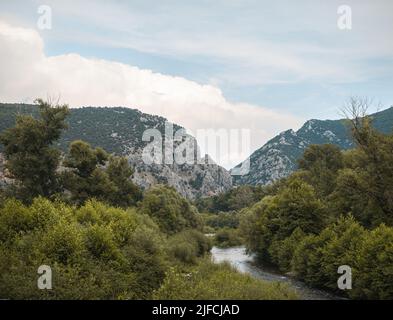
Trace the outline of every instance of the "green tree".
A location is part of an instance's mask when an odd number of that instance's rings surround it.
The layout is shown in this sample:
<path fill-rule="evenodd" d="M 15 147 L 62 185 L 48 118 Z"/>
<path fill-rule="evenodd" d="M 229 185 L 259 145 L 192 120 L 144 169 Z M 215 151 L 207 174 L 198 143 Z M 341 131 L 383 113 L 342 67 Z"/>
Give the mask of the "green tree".
<path fill-rule="evenodd" d="M 346 108 L 354 139 L 357 145 L 357 151 L 352 159 L 355 160 L 352 167 L 356 172 L 358 183 L 353 185 L 354 189 L 358 186 L 358 192 L 367 202 L 365 210 L 368 212 L 363 223 L 368 226 L 377 226 L 381 223 L 385 223 L 393 226 L 393 136 L 380 133 L 372 127 L 373 119 L 365 114 L 370 102 L 366 99 L 352 98 Z M 360 217 L 360 212 L 355 212 Z"/>
<path fill-rule="evenodd" d="M 326 209 L 323 204 L 316 196 L 313 187 L 297 177 L 288 180 L 288 185 L 282 188 L 277 195 L 265 197 L 262 201 L 258 203 L 249 209 L 242 212 L 241 227 L 243 236 L 249 249 L 257 252 L 257 257 L 261 260 L 272 262 L 278 262 L 272 256 L 272 252 L 277 252 L 276 248 L 269 248 L 277 242 L 282 241 L 291 236 L 295 229 L 299 228 L 306 234 L 318 234 L 327 223 Z"/>
<path fill-rule="evenodd" d="M 354 274 L 355 284 L 353 292 L 350 292 L 350 295 L 355 298 L 380 299 L 393 299 L 393 229 L 382 224 L 373 230 L 368 232 L 359 250 L 356 268 Z"/>
<path fill-rule="evenodd" d="M 95 198 L 99 200 L 106 200 L 108 194 L 112 194 L 115 190 L 115 184 L 110 180 L 103 167 L 108 158 L 108 154 L 103 149 L 99 148 L 93 149 L 88 143 L 78 140 L 71 143 L 69 152 L 63 164 L 68 170 L 64 171 L 62 175 L 63 185 L 71 194 L 71 200 L 78 204 L 82 204 L 90 198 Z"/>
<path fill-rule="evenodd" d="M 96 170 L 99 165 L 103 166 L 108 159 L 108 154 L 101 148 L 92 148 L 89 144 L 85 142 L 80 140 L 76 140 L 71 143 L 67 157 L 64 162 L 64 166 L 75 169 L 76 174 L 81 177 L 85 178 L 91 176 L 94 170 Z"/>
<path fill-rule="evenodd" d="M 140 211 L 145 214 L 149 215 L 160 227 L 162 231 L 171 234 L 181 231 L 187 228 L 201 228 L 201 220 L 195 207 L 187 200 L 182 197 L 174 188 L 161 185 L 156 185 L 149 189 L 145 194 L 140 206 Z"/>
<path fill-rule="evenodd" d="M 87 200 L 91 198 L 95 198 L 117 206 L 124 207 L 135 205 L 141 197 L 140 189 L 131 181 L 131 176 L 133 172 L 132 168 L 130 167 L 126 158 L 114 156 L 109 156 L 102 148 L 92 148 L 88 143 L 78 140 L 71 143 L 68 155 L 64 161 L 64 166 L 68 169 L 62 173 L 64 187 L 71 192 L 71 200 L 78 204 L 82 204 Z"/>
<path fill-rule="evenodd" d="M 238 186 L 224 193 L 209 197 L 201 198 L 196 201 L 196 205 L 200 212 L 208 212 L 213 213 L 233 211 L 242 209 L 248 207 L 253 204 L 261 200 L 264 196 L 269 195 L 270 187 L 264 186 L 257 186 L 241 185 L 243 186 Z"/>
<path fill-rule="evenodd" d="M 269 252 L 272 262 L 279 267 L 282 272 L 286 272 L 291 271 L 291 265 L 294 253 L 296 249 L 299 244 L 306 236 L 304 232 L 300 228 L 296 228 L 292 234 L 288 237 L 283 240 L 278 240 L 273 242 L 269 248 Z"/>
<path fill-rule="evenodd" d="M 273 238 L 272 230 L 269 227 L 269 221 L 271 220 L 271 216 L 274 212 L 268 209 L 273 206 L 275 199 L 273 196 L 267 196 L 259 202 L 247 209 L 243 209 L 240 213 L 240 230 L 248 250 L 255 253 L 256 257 L 259 262 L 265 262 L 270 260 L 270 258 L 268 250 Z"/>
<path fill-rule="evenodd" d="M 271 217 L 272 217 L 268 223 L 269 227 L 275 234 L 275 238 L 282 240 L 291 235 L 296 228 L 302 229 L 306 233 L 312 233 L 317 234 L 326 225 L 327 221 L 325 208 L 322 202 L 318 199 L 312 186 L 297 178 L 295 178 L 287 184 L 274 198 L 267 210 L 271 212 Z"/>
<path fill-rule="evenodd" d="M 308 171 L 308 182 L 313 185 L 317 193 L 322 196 L 328 196 L 334 189 L 338 170 L 343 169 L 343 157 L 340 148 L 334 145 L 328 144 L 322 145 L 310 145 L 305 151 L 302 158 L 299 161 L 299 169 Z"/>
<path fill-rule="evenodd" d="M 4 153 L 7 161 L 6 167 L 14 178 L 18 183 L 18 193 L 21 198 L 26 201 L 30 201 L 35 197 L 40 195 L 48 197 L 52 195 L 59 190 L 58 177 L 56 172 L 60 158 L 60 152 L 52 146 L 55 141 L 59 139 L 61 133 L 66 127 L 65 119 L 69 113 L 68 105 L 52 105 L 39 99 L 37 101 L 41 118 L 37 119 L 29 115 L 17 115 L 15 127 L 5 130 L 0 136 L 0 141 L 4 146 Z"/>
<path fill-rule="evenodd" d="M 137 201 L 142 200 L 142 193 L 140 189 L 131 181 L 131 177 L 133 173 L 133 170 L 130 166 L 127 159 L 124 157 L 110 156 L 109 161 L 106 171 L 110 179 L 114 184 L 116 189 L 110 198 L 110 202 L 118 205 L 122 207 L 126 207 L 136 205 Z"/>

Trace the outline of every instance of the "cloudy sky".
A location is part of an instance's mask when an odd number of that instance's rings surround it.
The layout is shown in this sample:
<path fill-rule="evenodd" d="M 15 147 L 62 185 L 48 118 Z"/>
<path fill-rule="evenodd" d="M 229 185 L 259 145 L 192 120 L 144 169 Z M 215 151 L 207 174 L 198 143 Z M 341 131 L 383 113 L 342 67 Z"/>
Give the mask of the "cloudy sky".
<path fill-rule="evenodd" d="M 72 107 L 87 105 L 100 106 L 124 106 L 137 108 L 145 112 L 162 115 L 192 131 L 209 128 L 250 128 L 252 133 L 251 148 L 255 149 L 282 130 L 299 127 L 304 120 L 312 118 L 338 118 L 340 108 L 350 95 L 369 96 L 387 107 L 393 104 L 393 36 L 393 0 L 302 1 L 220 0 L 158 1 L 140 0 L 118 1 L 0 0 L 0 102 L 30 102 L 37 97 L 58 96 Z M 344 3 L 352 8 L 352 30 L 341 30 L 337 27 L 338 7 Z M 42 31 L 36 26 L 40 16 L 37 12 L 40 5 L 48 5 L 52 10 L 52 29 Z"/>

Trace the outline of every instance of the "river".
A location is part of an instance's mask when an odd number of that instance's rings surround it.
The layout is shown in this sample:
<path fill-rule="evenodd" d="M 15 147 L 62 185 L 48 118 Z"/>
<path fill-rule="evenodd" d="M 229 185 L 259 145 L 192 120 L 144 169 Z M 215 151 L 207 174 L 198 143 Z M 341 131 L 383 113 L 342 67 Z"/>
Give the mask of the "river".
<path fill-rule="evenodd" d="M 239 247 L 223 248 L 213 247 L 211 251 L 212 259 L 215 263 L 218 263 L 226 261 L 230 263 L 234 268 L 240 272 L 249 274 L 253 277 L 267 281 L 278 281 L 288 283 L 290 287 L 294 288 L 298 293 L 301 299 L 308 300 L 330 300 L 343 299 L 327 292 L 309 287 L 302 282 L 286 276 L 278 274 L 273 271 L 264 269 L 256 266 L 253 262 L 253 257 L 247 254 L 245 247 Z"/>

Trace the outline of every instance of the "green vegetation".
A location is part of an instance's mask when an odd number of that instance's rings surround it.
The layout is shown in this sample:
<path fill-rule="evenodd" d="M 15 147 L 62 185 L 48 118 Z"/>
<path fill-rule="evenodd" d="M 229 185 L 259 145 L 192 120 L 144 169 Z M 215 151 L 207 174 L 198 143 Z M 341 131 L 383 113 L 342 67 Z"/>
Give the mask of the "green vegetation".
<path fill-rule="evenodd" d="M 353 289 L 348 291 L 348 295 L 353 298 L 382 299 L 390 299 L 393 295 L 393 288 L 392 284 L 393 276 L 392 268 L 393 262 L 393 229 L 382 225 L 370 231 L 365 229 L 356 222 L 353 217 L 342 218 L 322 231 L 319 235 L 310 235 L 303 238 L 293 251 L 292 266 L 297 275 L 309 283 L 316 286 L 323 286 L 337 291 L 337 268 L 341 265 L 351 265 L 354 280 Z"/>
<path fill-rule="evenodd" d="M 89 200 L 81 207 L 72 206 L 37 197 L 29 207 L 16 200 L 8 199 L 0 210 L 0 299 L 127 299 L 172 298 L 187 299 L 191 298 L 210 299 L 296 299 L 296 294 L 283 285 L 262 282 L 240 274 L 224 265 L 216 265 L 203 258 L 210 249 L 210 243 L 204 235 L 195 230 L 188 230 L 169 236 L 161 232 L 151 218 L 132 208 L 126 210 L 109 206 L 95 200 Z M 37 268 L 41 265 L 52 266 L 54 290 L 37 290 Z"/>
<path fill-rule="evenodd" d="M 48 197 L 57 192 L 59 187 L 57 170 L 60 160 L 60 152 L 51 145 L 60 137 L 62 130 L 66 128 L 65 119 L 69 112 L 66 105 L 53 107 L 49 104 L 41 100 L 37 100 L 39 107 L 40 120 L 28 115 L 17 115 L 15 127 L 8 129 L 1 133 L 0 137 L 0 141 L 4 146 L 4 154 L 7 161 L 6 167 L 18 183 L 13 191 L 17 195 L 27 201 L 31 201 L 35 196 L 42 195 Z"/>
<path fill-rule="evenodd" d="M 142 193 L 130 180 L 133 171 L 125 158 L 112 156 L 102 149 L 80 140 L 72 141 L 63 159 L 60 152 L 54 146 L 65 126 L 65 118 L 68 113 L 67 106 L 53 106 L 39 100 L 39 114 L 19 116 L 15 127 L 4 131 L 0 138 L 5 147 L 6 165 L 16 183 L 5 190 L 0 190 L 0 299 L 143 299 L 175 297 L 181 299 L 187 299 L 191 297 L 207 299 L 296 299 L 296 294 L 281 284 L 267 284 L 236 272 L 226 265 L 214 265 L 207 256 L 212 246 L 210 240 L 202 234 L 202 220 L 195 206 L 181 196 L 172 188 L 160 184 Z M 53 290 L 41 290 L 37 289 L 38 268 L 43 265 L 51 266 Z"/>
<path fill-rule="evenodd" d="M 142 135 L 146 129 L 155 127 L 162 132 L 164 128 L 166 119 L 158 116 L 143 113 L 138 110 L 124 107 L 84 107 L 70 109 L 66 122 L 68 130 L 63 131 L 60 137 L 55 144 L 62 152 L 67 152 L 71 142 L 78 140 L 82 140 L 94 147 L 100 147 L 111 154 L 124 155 L 129 151 L 129 147 L 137 148 L 143 146 Z M 13 127 L 19 115 L 25 115 L 39 118 L 39 106 L 26 104 L 4 104 L 0 103 L 0 132 L 4 131 L 9 128 Z M 173 129 L 176 131 L 181 128 L 175 124 Z M 0 152 L 3 152 L 2 146 L 0 144 Z"/>
<path fill-rule="evenodd" d="M 70 192 L 70 199 L 73 203 L 82 204 L 87 200 L 91 198 L 98 199 L 117 206 L 126 207 L 137 204 L 135 203 L 141 199 L 141 192 L 137 186 L 130 180 L 133 171 L 124 157 L 110 156 L 101 148 L 97 148 L 93 149 L 88 143 L 81 141 L 75 141 L 71 143 L 69 153 L 63 163 L 65 167 L 69 169 L 63 172 L 61 176 L 64 188 Z"/>
<path fill-rule="evenodd" d="M 7 168 L 16 183 L 0 192 L 0 299 L 274 299 L 295 299 L 297 294 L 280 283 L 266 283 L 236 272 L 227 264 L 216 265 L 209 261 L 208 254 L 213 243 L 221 247 L 243 244 L 257 256 L 257 262 L 273 264 L 283 272 L 290 272 L 306 283 L 357 299 L 393 299 L 393 136 L 377 132 L 371 125 L 371 118 L 358 115 L 358 105 L 353 101 L 351 126 L 356 148 L 344 152 L 331 145 L 311 145 L 299 162 L 299 169 L 288 177 L 266 187 L 238 187 L 225 194 L 199 200 L 193 205 L 169 186 L 157 185 L 142 193 L 130 180 L 133 170 L 125 158 L 110 155 L 104 150 L 81 140 L 72 141 L 64 158 L 55 146 L 66 124 L 67 106 L 53 106 L 40 100 L 36 118 L 27 115 L 17 117 L 16 125 L 1 134 Z M 42 265 L 52 266 L 54 290 L 37 290 L 37 268 Z M 337 270 L 342 264 L 352 267 L 353 289 L 344 292 L 337 289 Z M 202 232 L 215 233 L 213 241 Z"/>
<path fill-rule="evenodd" d="M 369 117 L 359 116 L 355 100 L 353 107 L 352 133 L 358 146 L 353 150 L 342 152 L 333 145 L 314 145 L 308 148 L 299 162 L 299 170 L 287 178 L 275 184 L 275 192 L 265 197 L 254 205 L 241 211 L 240 229 L 248 249 L 256 254 L 260 263 L 269 263 L 275 265 L 283 272 L 291 272 L 310 285 L 327 289 L 359 299 L 393 299 L 393 208 L 392 204 L 393 186 L 393 136 L 383 134 L 373 129 Z M 352 268 L 353 282 L 353 289 L 344 292 L 337 289 L 337 268 L 342 265 L 348 265 Z"/>
<path fill-rule="evenodd" d="M 196 205 L 199 211 L 202 212 L 216 213 L 223 212 L 236 211 L 249 206 L 254 203 L 258 202 L 261 198 L 269 193 L 270 189 L 269 187 L 257 186 L 251 186 L 246 185 L 242 186 L 239 186 L 224 193 L 210 197 L 205 198 L 201 198 L 196 201 Z"/>
<path fill-rule="evenodd" d="M 214 234 L 214 245 L 221 247 L 225 247 L 238 246 L 243 244 L 243 239 L 238 229 L 239 225 L 239 211 L 257 202 L 263 197 L 272 192 L 270 187 L 255 186 L 239 186 L 227 192 L 207 198 L 201 198 L 196 201 L 196 205 L 200 211 L 205 213 L 201 214 L 204 224 L 204 231 L 210 234 Z"/>
<path fill-rule="evenodd" d="M 239 273 L 234 270 L 227 264 L 220 264 L 216 265 L 206 261 L 202 261 L 186 273 L 180 272 L 174 268 L 169 270 L 162 286 L 154 294 L 154 299 L 173 300 L 179 299 L 190 300 L 194 299 L 247 300 L 257 299 L 264 300 L 272 300 L 297 299 L 296 293 L 288 288 L 285 284 L 279 283 L 269 283 L 254 279 L 250 276 Z"/>
<path fill-rule="evenodd" d="M 211 246 L 209 239 L 205 237 L 202 233 L 194 229 L 188 229 L 171 236 L 168 240 L 168 250 L 169 256 L 183 264 L 195 264 L 198 260 L 199 257 L 203 257 L 206 253 L 210 252 Z"/>
<path fill-rule="evenodd" d="M 223 247 L 221 248 L 239 246 L 243 244 L 243 239 L 239 229 L 235 228 L 223 228 L 219 230 L 215 233 L 214 240 L 214 244 L 218 247 Z"/>
<path fill-rule="evenodd" d="M 150 218 L 136 213 L 135 209 L 122 210 L 94 201 L 88 201 L 84 206 L 77 208 L 58 202 L 51 202 L 43 198 L 38 198 L 28 207 L 15 200 L 7 200 L 0 212 L 1 241 L 0 246 L 0 270 L 1 274 L 0 287 L 1 299 L 137 299 L 148 298 L 154 290 L 159 287 L 166 269 L 166 263 L 162 248 L 164 241 L 156 226 Z M 52 266 L 54 290 L 37 290 L 37 268 L 43 264 Z"/>
<path fill-rule="evenodd" d="M 193 206 L 185 199 L 178 194 L 174 188 L 169 187 L 162 185 L 156 185 L 150 189 L 145 193 L 143 202 L 141 203 L 140 210 L 144 213 L 153 217 L 163 232 L 171 233 L 175 233 L 187 228 L 201 228 L 201 223 L 197 209 Z"/>

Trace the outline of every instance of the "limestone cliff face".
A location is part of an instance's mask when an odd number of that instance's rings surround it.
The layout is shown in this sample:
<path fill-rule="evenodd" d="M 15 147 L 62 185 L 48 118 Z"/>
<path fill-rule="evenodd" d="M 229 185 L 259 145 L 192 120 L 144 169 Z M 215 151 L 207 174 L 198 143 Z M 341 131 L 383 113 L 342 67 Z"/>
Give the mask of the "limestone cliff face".
<path fill-rule="evenodd" d="M 196 197 L 214 195 L 229 190 L 232 186 L 232 178 L 227 170 L 217 165 L 213 164 L 177 165 L 178 164 L 168 165 L 159 165 L 155 164 L 151 165 L 147 165 L 139 162 L 140 163 L 133 166 L 136 168 L 133 178 L 134 182 L 144 188 L 148 188 L 153 185 L 158 183 L 165 184 L 172 186 L 182 195 L 190 199 L 195 199 Z M 130 161 L 135 164 L 135 160 Z"/>

